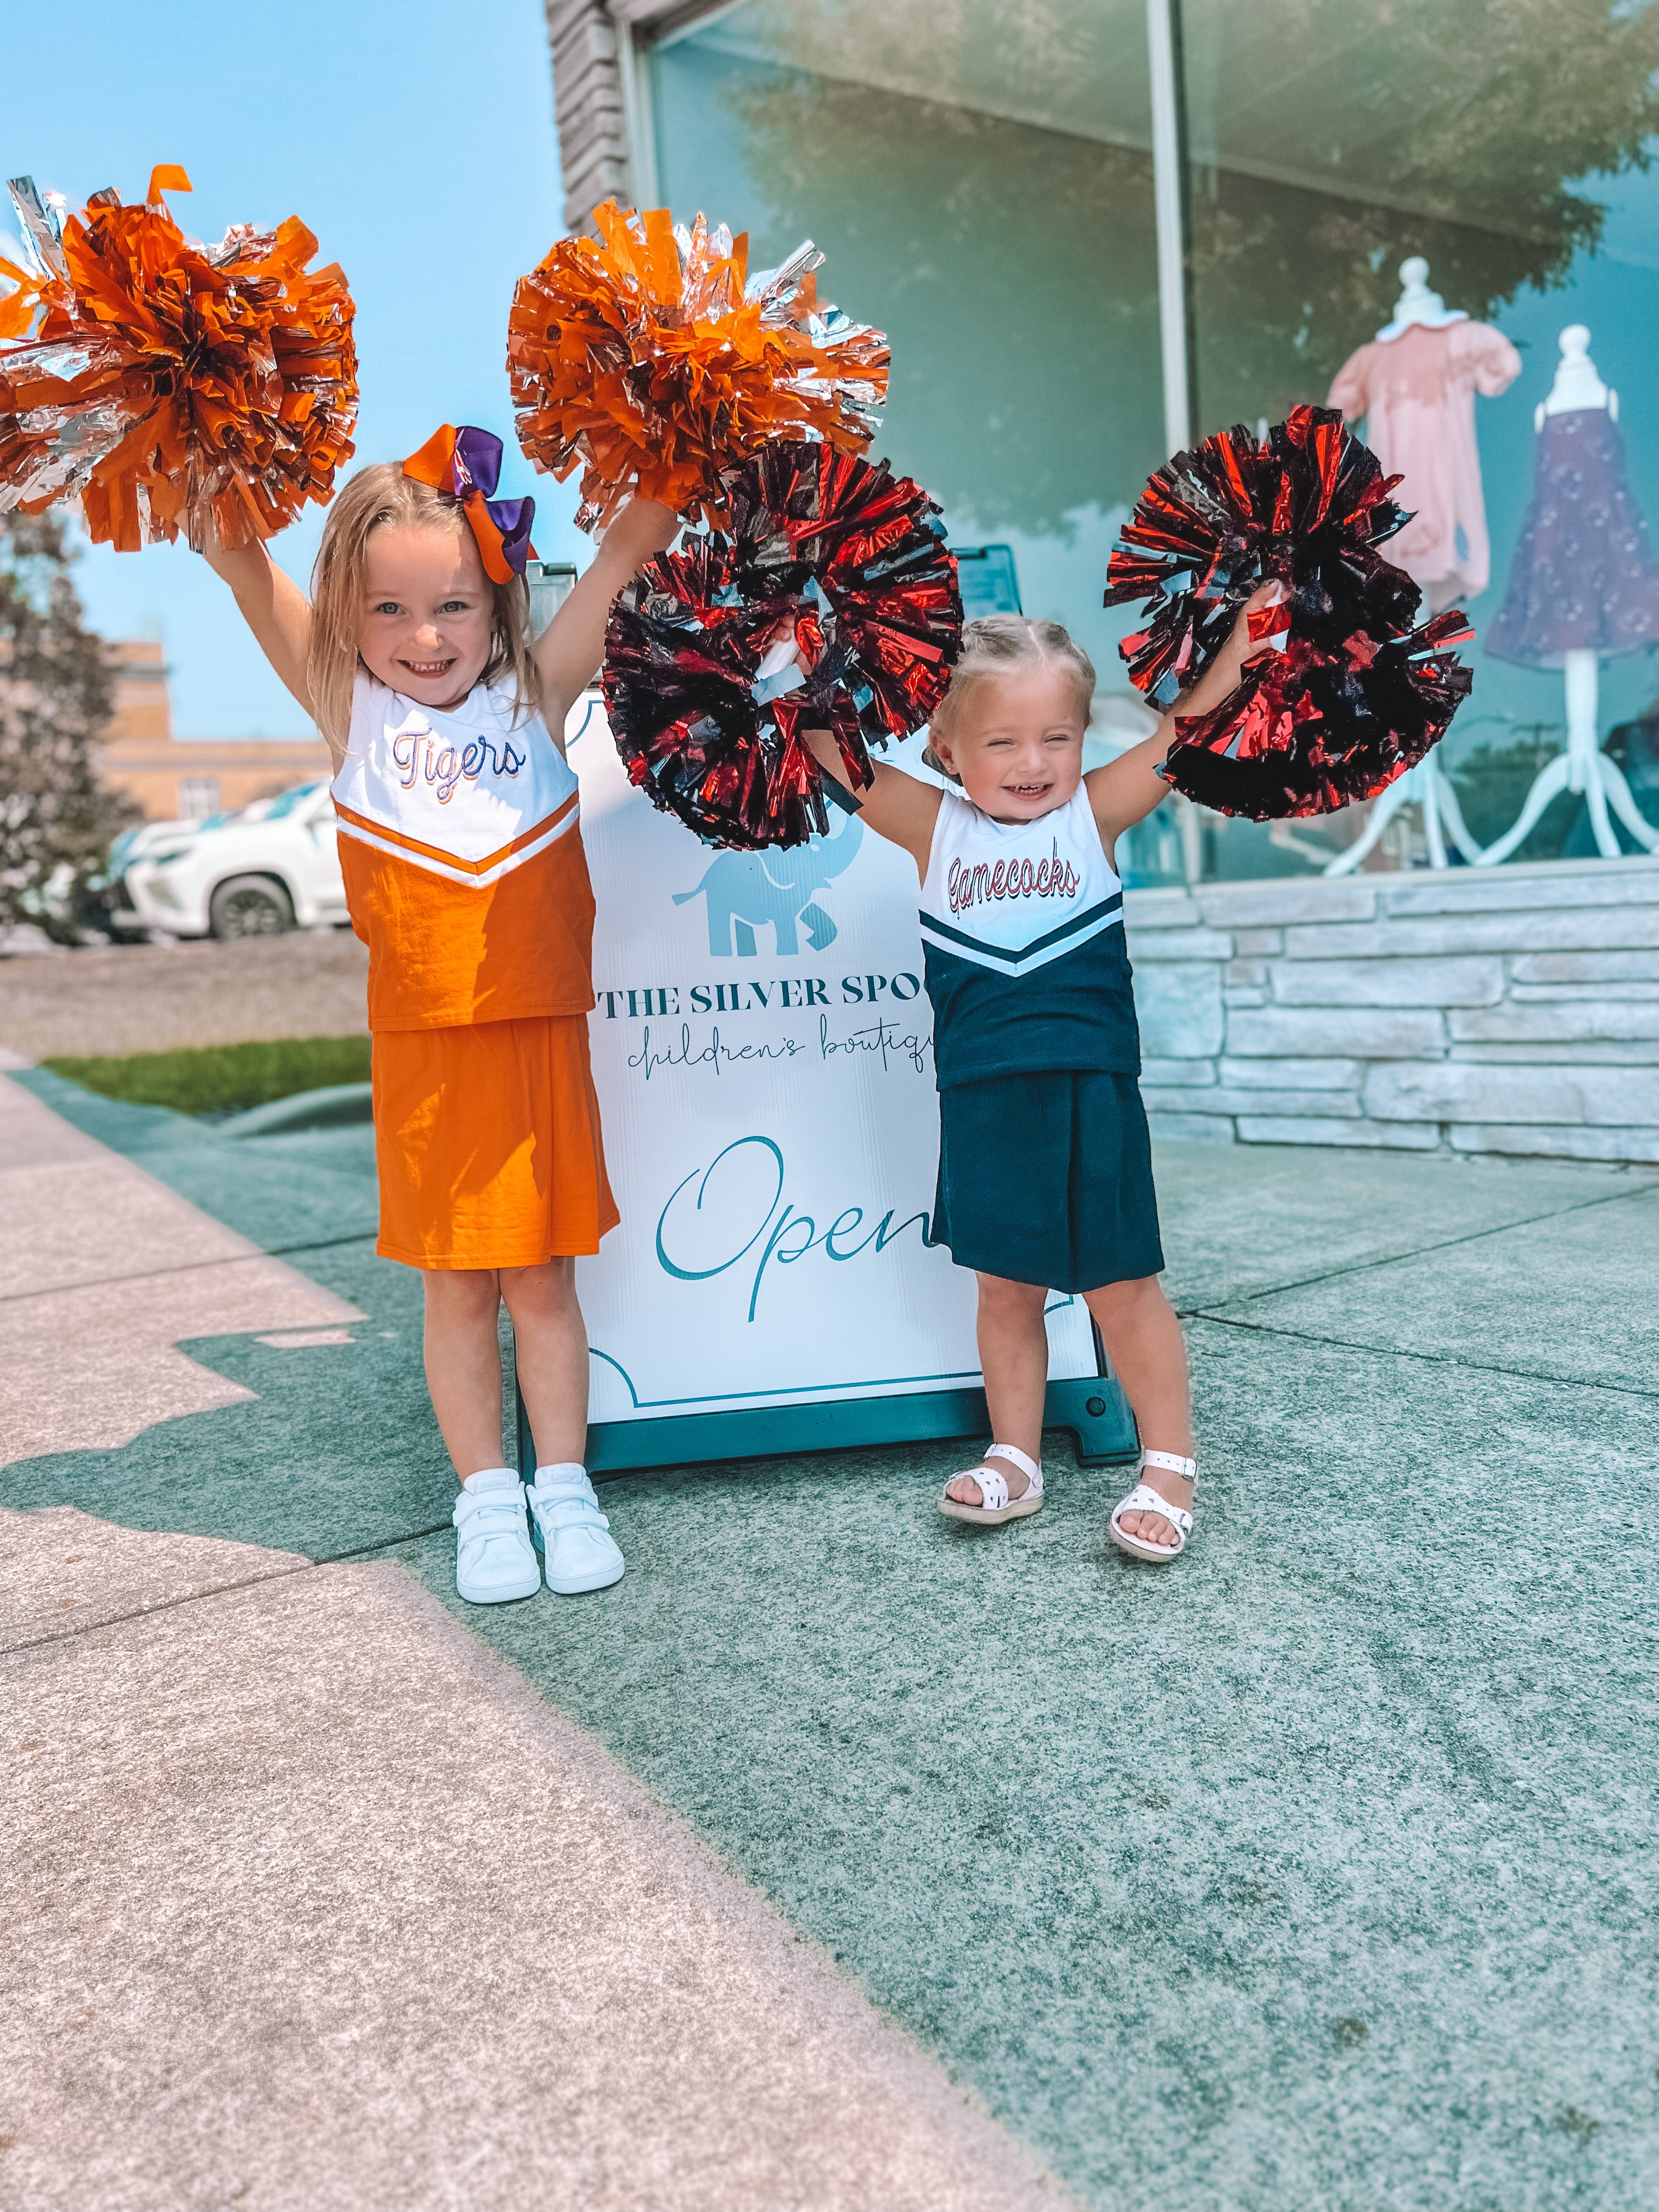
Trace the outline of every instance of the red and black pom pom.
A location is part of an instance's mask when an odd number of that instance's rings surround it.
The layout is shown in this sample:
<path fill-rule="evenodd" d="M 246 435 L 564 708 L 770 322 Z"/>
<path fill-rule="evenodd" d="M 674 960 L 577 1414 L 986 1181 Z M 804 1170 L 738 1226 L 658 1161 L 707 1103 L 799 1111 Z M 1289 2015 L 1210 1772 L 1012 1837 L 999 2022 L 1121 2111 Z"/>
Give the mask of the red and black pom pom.
<path fill-rule="evenodd" d="M 721 481 L 732 518 L 731 532 L 700 535 L 646 568 L 619 596 L 611 615 L 602 684 L 612 730 L 632 781 L 709 844 L 748 849 L 798 845 L 828 831 L 824 777 L 799 732 L 812 726 L 831 730 L 856 787 L 872 781 L 869 750 L 919 729 L 939 704 L 959 646 L 962 615 L 954 557 L 945 547 L 937 505 L 914 483 L 817 441 L 776 441 Z M 778 641 L 793 639 L 793 663 L 775 677 L 761 672 Z"/>
<path fill-rule="evenodd" d="M 1197 681 L 1226 643 L 1240 609 L 1265 580 L 1279 581 L 1283 604 L 1250 617 L 1255 635 L 1281 638 L 1247 661 L 1240 684 L 1208 714 L 1181 718 L 1162 773 L 1176 791 L 1220 812 L 1265 820 L 1324 814 L 1378 793 L 1430 751 L 1470 690 L 1473 677 L 1449 647 L 1473 635 L 1461 611 L 1449 611 L 1415 629 L 1419 587 L 1375 550 L 1410 519 L 1389 496 L 1396 483 L 1334 411 L 1299 406 L 1261 443 L 1238 426 L 1175 457 L 1152 477 L 1109 560 L 1105 605 L 1148 601 L 1151 623 L 1121 647 L 1133 683 L 1166 708 Z"/>

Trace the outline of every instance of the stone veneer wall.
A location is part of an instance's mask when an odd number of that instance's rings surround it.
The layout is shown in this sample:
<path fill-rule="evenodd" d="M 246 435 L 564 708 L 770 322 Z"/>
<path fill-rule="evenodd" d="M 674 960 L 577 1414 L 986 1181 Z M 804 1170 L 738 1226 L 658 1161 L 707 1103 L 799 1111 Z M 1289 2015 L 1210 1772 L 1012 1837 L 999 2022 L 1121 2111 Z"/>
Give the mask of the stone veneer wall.
<path fill-rule="evenodd" d="M 586 228 L 594 205 L 612 196 L 626 206 L 633 201 L 616 23 L 603 0 L 544 0 L 555 90 L 556 125 L 565 198 L 564 222 L 572 233 Z"/>
<path fill-rule="evenodd" d="M 1126 904 L 1145 1056 L 1143 1090 L 1154 1134 L 1171 1139 L 1403 1148 L 1659 1163 L 1659 860 L 1643 859 L 1267 881 L 1129 892 Z"/>

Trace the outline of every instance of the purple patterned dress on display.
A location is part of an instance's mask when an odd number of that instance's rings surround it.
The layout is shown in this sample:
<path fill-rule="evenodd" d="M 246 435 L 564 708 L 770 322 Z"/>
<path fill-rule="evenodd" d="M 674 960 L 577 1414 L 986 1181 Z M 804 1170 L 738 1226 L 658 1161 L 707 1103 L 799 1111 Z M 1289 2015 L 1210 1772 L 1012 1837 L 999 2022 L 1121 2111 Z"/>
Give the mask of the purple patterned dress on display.
<path fill-rule="evenodd" d="M 1659 570 L 1644 520 L 1628 487 L 1623 445 L 1617 426 L 1605 408 L 1589 407 L 1546 416 L 1539 436 L 1535 484 L 1513 562 L 1502 611 L 1481 641 L 1486 653 L 1527 665 L 1559 668 L 1565 652 L 1587 649 L 1610 657 L 1659 641 Z"/>

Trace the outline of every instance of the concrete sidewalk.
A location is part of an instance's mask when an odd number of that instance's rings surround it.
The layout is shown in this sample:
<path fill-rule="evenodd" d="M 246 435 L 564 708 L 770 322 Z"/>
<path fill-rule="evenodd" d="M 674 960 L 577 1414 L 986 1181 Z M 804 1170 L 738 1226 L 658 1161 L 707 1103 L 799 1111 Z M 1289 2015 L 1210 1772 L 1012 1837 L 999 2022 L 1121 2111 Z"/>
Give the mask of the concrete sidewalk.
<path fill-rule="evenodd" d="M 8 1942 L 0 2014 L 0 2198 L 27 2209 L 563 2203 L 576 2207 L 1646 2207 L 1659 2184 L 1650 1925 L 1654 1875 L 1650 1695 L 1639 1638 L 1651 1612 L 1659 1176 L 1587 1167 L 1171 1147 L 1159 1164 L 1172 1281 L 1193 1342 L 1205 1472 L 1199 1537 L 1176 1574 L 1136 1574 L 1100 1542 L 1109 1490 L 1051 1438 L 1052 1504 L 992 1541 L 939 1522 L 931 1496 L 955 1447 L 623 1479 L 605 1492 L 631 1571 L 595 1601 L 456 1608 L 447 1475 L 420 1386 L 414 1285 L 372 1257 L 372 1164 L 359 1131 L 232 1143 L 32 1075 L 0 1084 L 0 1109 L 27 1148 L 0 1192 L 9 1230 L 2 1372 L 28 1368 L 0 1475 L 0 1660 L 14 1790 L 0 1814 Z"/>

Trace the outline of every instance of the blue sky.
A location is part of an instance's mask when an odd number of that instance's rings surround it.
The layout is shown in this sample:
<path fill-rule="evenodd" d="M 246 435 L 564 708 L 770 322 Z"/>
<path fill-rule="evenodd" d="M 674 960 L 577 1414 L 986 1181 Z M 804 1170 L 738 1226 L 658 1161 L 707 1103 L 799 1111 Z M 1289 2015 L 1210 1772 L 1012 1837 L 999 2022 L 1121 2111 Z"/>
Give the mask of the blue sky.
<path fill-rule="evenodd" d="M 571 525 L 576 489 L 532 471 L 514 440 L 503 355 L 511 288 L 563 230 L 548 47 L 540 0 L 284 0 L 278 9 L 85 0 L 70 15 L 44 6 L 12 11 L 4 40 L 8 81 L 27 94 L 9 101 L 0 137 L 4 177 L 29 174 L 76 204 L 106 184 L 137 200 L 156 161 L 181 162 L 197 189 L 173 204 L 185 229 L 213 240 L 237 220 L 269 225 L 297 213 L 320 240 L 319 260 L 342 263 L 355 295 L 362 399 L 357 460 L 397 459 L 416 449 L 443 420 L 483 424 L 505 439 L 503 495 L 535 493 L 538 554 L 586 562 L 592 546 Z M 155 546 L 133 556 L 89 547 L 75 572 L 92 624 L 107 635 L 161 635 L 168 651 L 175 731 L 187 736 L 304 735 L 305 718 L 266 668 L 221 585 L 186 548 Z M 311 510 L 272 546 L 285 568 L 304 583 L 321 529 L 321 510 Z M 8 198 L 0 202 L 0 230 L 15 228 Z"/>

